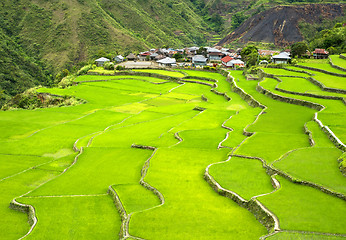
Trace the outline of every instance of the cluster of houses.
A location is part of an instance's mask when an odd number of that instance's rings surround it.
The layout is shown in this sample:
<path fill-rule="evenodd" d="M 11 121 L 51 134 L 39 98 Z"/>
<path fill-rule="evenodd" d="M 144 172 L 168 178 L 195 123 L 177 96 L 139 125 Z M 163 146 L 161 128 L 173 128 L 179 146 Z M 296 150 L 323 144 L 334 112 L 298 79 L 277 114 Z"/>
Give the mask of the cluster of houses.
<path fill-rule="evenodd" d="M 185 66 L 187 65 L 195 67 L 202 67 L 208 65 L 212 65 L 219 62 L 225 67 L 230 68 L 241 68 L 245 67 L 245 63 L 241 59 L 240 53 L 242 49 L 232 50 L 234 49 L 223 48 L 219 46 L 215 47 L 206 47 L 202 48 L 196 47 L 190 47 L 182 49 L 168 49 L 164 48 L 160 49 L 151 49 L 148 51 L 139 53 L 138 55 L 131 53 L 125 57 L 118 55 L 113 60 L 118 63 L 125 61 L 156 61 L 160 66 L 165 67 Z M 270 50 L 258 50 L 258 54 L 261 56 L 270 56 L 273 63 L 278 64 L 287 64 L 291 59 L 290 49 L 281 52 Z M 323 49 L 315 49 L 312 56 L 319 59 L 324 58 L 328 58 L 328 52 Z M 95 60 L 98 66 L 102 66 L 105 62 L 109 62 L 111 59 L 103 58 Z M 177 53 L 184 57 L 184 62 L 178 63 L 174 57 Z M 264 60 L 259 62 L 260 65 L 268 64 L 268 61 Z"/>
<path fill-rule="evenodd" d="M 198 52 L 202 50 L 198 47 L 190 47 L 183 49 L 164 49 L 166 48 L 158 49 L 151 49 L 148 51 L 139 53 L 137 56 L 131 53 L 125 57 L 120 55 L 116 56 L 113 60 L 118 63 L 125 61 L 156 61 L 160 66 L 165 67 L 183 66 L 188 65 L 195 67 L 201 67 L 209 65 L 213 65 L 213 63 L 220 62 L 226 67 L 244 67 L 245 63 L 241 60 L 240 51 L 237 52 L 233 50 L 225 48 L 217 47 L 213 48 L 209 47 L 203 47 L 203 54 Z M 95 61 L 98 66 L 103 66 L 104 63 L 110 61 L 110 59 L 104 58 L 100 58 Z M 177 63 L 176 58 L 173 57 L 177 54 L 183 56 L 184 61 L 180 63 Z"/>

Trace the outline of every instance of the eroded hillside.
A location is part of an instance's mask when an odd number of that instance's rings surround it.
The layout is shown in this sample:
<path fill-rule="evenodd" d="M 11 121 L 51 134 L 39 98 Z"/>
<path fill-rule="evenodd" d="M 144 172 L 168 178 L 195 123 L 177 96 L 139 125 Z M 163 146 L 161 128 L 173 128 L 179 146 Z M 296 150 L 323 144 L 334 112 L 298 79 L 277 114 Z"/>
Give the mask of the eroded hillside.
<path fill-rule="evenodd" d="M 329 19 L 330 20 L 344 15 L 345 4 L 307 4 L 309 5 L 285 6 L 278 6 L 256 15 L 245 21 L 242 25 L 219 42 L 218 45 L 224 45 L 237 40 L 240 42 L 246 43 L 250 41 L 255 42 L 262 42 L 273 43 L 278 46 L 286 46 L 298 41 L 302 41 L 303 37 L 298 26 L 299 22 L 304 21 L 311 24 L 319 22 L 320 23 L 325 20 Z"/>

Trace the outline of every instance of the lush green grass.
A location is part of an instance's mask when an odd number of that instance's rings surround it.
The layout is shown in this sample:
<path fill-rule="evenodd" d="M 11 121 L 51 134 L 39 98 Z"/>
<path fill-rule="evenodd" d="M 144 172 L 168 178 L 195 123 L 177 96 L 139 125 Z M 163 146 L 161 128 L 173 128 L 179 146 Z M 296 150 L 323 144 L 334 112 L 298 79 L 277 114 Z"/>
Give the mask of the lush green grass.
<path fill-rule="evenodd" d="M 97 68 L 87 71 L 91 73 L 102 74 L 114 74 L 115 71 L 113 70 L 107 70 L 102 67 L 95 67 Z"/>
<path fill-rule="evenodd" d="M 345 94 L 341 94 L 337 93 L 322 91 L 318 86 L 303 78 L 285 77 L 279 77 L 282 82 L 278 83 L 277 87 L 283 89 L 295 92 L 302 93 L 309 93 L 324 96 L 332 96 L 345 97 Z"/>
<path fill-rule="evenodd" d="M 310 187 L 292 183 L 285 179 L 279 176 L 277 177 L 282 187 L 275 193 L 265 196 L 260 197 L 259 200 L 277 216 L 280 220 L 280 227 L 285 230 L 311 231 L 333 233 L 345 234 L 346 230 L 344 227 L 346 223 L 346 219 L 344 217 L 346 213 L 345 201 L 341 199 L 326 194 L 316 189 Z"/>
<path fill-rule="evenodd" d="M 36 215 L 38 219 L 38 223 L 34 230 L 26 239 L 50 239 L 58 236 L 62 239 L 118 239 L 118 230 L 120 227 L 120 217 L 118 214 L 111 197 L 107 195 L 103 196 L 62 197 L 42 198 L 23 198 L 19 199 L 20 202 L 24 202 L 35 206 Z"/>
<path fill-rule="evenodd" d="M 261 86 L 271 91 L 272 92 L 282 96 L 299 99 L 303 100 L 317 103 L 324 106 L 326 108 L 322 112 L 318 114 L 318 118 L 324 123 L 322 124 L 328 125 L 335 134 L 339 137 L 341 141 L 345 141 L 346 137 L 344 128 L 342 127 L 346 112 L 345 111 L 345 105 L 342 101 L 338 100 L 322 99 L 302 96 L 283 93 L 275 90 L 275 86 L 277 85 L 277 81 L 273 79 L 268 78 L 261 82 Z M 290 82 L 292 86 L 295 83 Z M 324 91 L 319 91 L 322 92 Z"/>
<path fill-rule="evenodd" d="M 249 200 L 250 198 L 261 194 L 268 193 L 274 190 L 271 183 L 270 177 L 266 174 L 266 170 L 262 167 L 262 163 L 258 160 L 240 158 L 236 157 L 232 157 L 228 162 L 217 164 L 211 166 L 209 172 L 214 178 L 222 187 L 230 190 L 237 193 L 245 199 Z"/>
<path fill-rule="evenodd" d="M 325 235 L 314 233 L 306 233 L 288 232 L 279 232 L 274 235 L 267 238 L 267 239 L 272 240 L 280 239 L 281 240 L 342 240 L 346 238 L 342 236 Z"/>
<path fill-rule="evenodd" d="M 338 73 L 343 74 L 345 74 L 345 71 L 344 71 L 334 68 L 329 64 L 328 59 L 324 60 L 317 60 L 314 62 L 304 62 L 297 64 L 299 65 L 311 67 L 321 69 L 330 72 Z M 342 58 L 341 60 L 343 60 Z"/>
<path fill-rule="evenodd" d="M 311 121 L 306 124 L 306 125 L 308 129 L 312 134 L 312 137 L 314 141 L 315 145 L 314 145 L 315 147 L 334 148 L 335 146 L 329 139 L 327 135 L 322 131 L 318 124 L 314 121 Z"/>
<path fill-rule="evenodd" d="M 345 77 L 340 77 L 312 70 L 305 69 L 297 67 L 288 67 L 291 69 L 299 70 L 303 70 L 309 72 L 313 74 L 313 76 L 310 76 L 325 85 L 326 87 L 335 88 L 345 89 L 345 83 L 346 85 Z M 321 65 L 326 67 L 326 71 L 328 69 L 331 71 L 331 72 L 335 72 L 338 70 L 334 68 L 332 68 L 328 63 L 324 65 Z M 324 69 L 323 67 L 318 67 L 322 64 L 316 64 L 316 68 Z M 305 64 L 312 67 L 315 65 Z M 339 72 L 345 74 L 345 72 L 342 72 L 340 69 Z M 331 69 L 328 68 L 330 67 L 333 69 Z"/>
<path fill-rule="evenodd" d="M 138 184 L 132 185 L 126 185 L 122 184 L 120 185 L 116 185 L 112 186 L 120 198 L 125 210 L 128 214 L 135 212 L 141 211 L 160 205 L 160 203 L 159 198 L 150 191 L 146 189 L 142 186 Z"/>
<path fill-rule="evenodd" d="M 232 74 L 237 80 L 237 84 L 256 99 L 267 107 L 265 114 L 261 115 L 255 124 L 251 125 L 247 128 L 247 131 L 256 132 L 253 136 L 249 138 L 237 149 L 235 153 L 243 155 L 255 156 L 260 157 L 269 162 L 272 162 L 277 159 L 288 151 L 298 148 L 309 147 L 307 137 L 303 131 L 304 123 L 312 119 L 314 110 L 301 106 L 294 105 L 274 100 L 256 91 L 257 81 L 246 81 L 245 77 L 240 73 L 232 72 Z M 267 151 L 267 149 L 271 149 L 271 151 Z"/>
<path fill-rule="evenodd" d="M 290 153 L 290 154 L 279 161 L 274 163 L 273 165 L 278 168 L 282 170 L 292 176 L 298 179 L 301 179 L 316 183 L 334 191 L 339 193 L 346 194 L 346 179 L 341 173 L 338 167 L 337 159 L 342 153 L 339 149 L 333 148 L 321 148 L 316 147 L 312 148 L 299 149 Z"/>
<path fill-rule="evenodd" d="M 285 75 L 294 76 L 305 77 L 309 77 L 309 75 L 305 73 L 290 71 L 284 69 L 276 68 L 260 68 L 266 73 L 276 75 Z"/>
<path fill-rule="evenodd" d="M 339 55 L 331 55 L 329 56 L 331 59 L 333 64 L 346 69 L 346 60 L 339 57 Z"/>
<path fill-rule="evenodd" d="M 210 239 L 216 237 L 220 239 L 236 238 L 243 239 L 252 239 L 257 238 L 267 231 L 259 225 L 253 216 L 243 208 L 241 208 L 229 199 L 219 197 L 202 178 L 205 167 L 209 163 L 221 161 L 226 158 L 227 151 L 218 151 L 214 149 L 182 148 L 178 144 L 175 148 L 169 149 L 160 149 L 151 161 L 151 163 L 146 181 L 157 188 L 164 195 L 166 203 L 163 206 L 147 211 L 135 213 L 132 217 L 130 223 L 130 234 L 134 236 L 139 236 L 143 238 L 162 239 Z M 183 141 L 190 141 L 186 137 Z"/>
<path fill-rule="evenodd" d="M 180 78 L 185 76 L 185 75 L 177 71 L 170 71 L 162 70 L 146 69 L 135 69 L 132 71 L 141 72 L 145 72 L 154 73 L 158 74 L 163 75 L 174 77 L 176 77 Z"/>

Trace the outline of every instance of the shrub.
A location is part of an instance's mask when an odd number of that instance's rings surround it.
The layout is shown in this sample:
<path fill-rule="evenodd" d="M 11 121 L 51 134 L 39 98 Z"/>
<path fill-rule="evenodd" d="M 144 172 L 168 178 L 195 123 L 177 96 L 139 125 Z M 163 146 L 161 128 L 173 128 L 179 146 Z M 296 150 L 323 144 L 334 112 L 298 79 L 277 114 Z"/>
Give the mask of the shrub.
<path fill-rule="evenodd" d="M 119 71 L 121 70 L 125 70 L 125 67 L 120 65 L 117 65 L 115 69 Z"/>
<path fill-rule="evenodd" d="M 114 63 L 110 62 L 106 62 L 104 65 L 104 69 L 107 70 L 114 70 Z"/>
<path fill-rule="evenodd" d="M 72 85 L 73 83 L 73 81 L 75 77 L 73 76 L 66 76 L 68 77 L 64 77 L 59 83 L 58 86 L 61 88 L 65 88 Z"/>
<path fill-rule="evenodd" d="M 91 64 L 84 66 L 77 72 L 77 75 L 82 75 L 86 74 L 89 70 L 93 69 L 95 67 Z"/>

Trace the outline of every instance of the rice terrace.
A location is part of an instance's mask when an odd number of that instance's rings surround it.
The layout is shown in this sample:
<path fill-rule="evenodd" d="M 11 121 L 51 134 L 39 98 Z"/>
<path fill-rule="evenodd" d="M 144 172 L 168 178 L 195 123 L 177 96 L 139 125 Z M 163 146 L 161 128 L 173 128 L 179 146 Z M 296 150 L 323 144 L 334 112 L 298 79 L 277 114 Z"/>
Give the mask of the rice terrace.
<path fill-rule="evenodd" d="M 73 85 L 67 88 L 38 88 L 39 93 L 84 99 L 85 103 L 73 106 L 4 111 L 0 111 L 0 156 L 1 176 L 0 239 L 237 239 L 346 239 L 346 105 L 346 60 L 337 55 L 329 57 L 334 67 L 324 60 L 308 61 L 297 65 L 278 68 L 261 67 L 252 75 L 245 75 L 239 70 L 204 71 L 179 68 L 167 70 L 161 69 L 146 69 L 98 72 L 93 70 L 76 78 Z"/>

